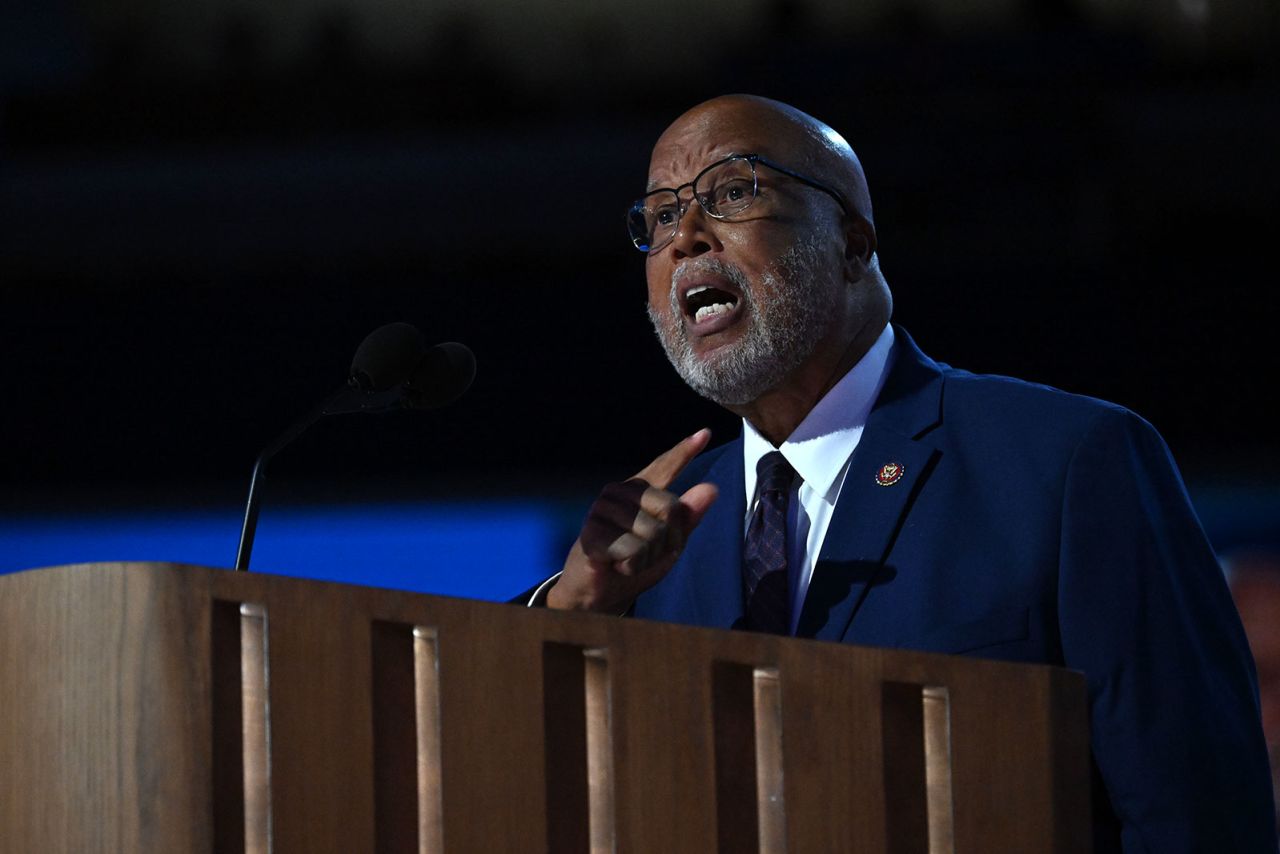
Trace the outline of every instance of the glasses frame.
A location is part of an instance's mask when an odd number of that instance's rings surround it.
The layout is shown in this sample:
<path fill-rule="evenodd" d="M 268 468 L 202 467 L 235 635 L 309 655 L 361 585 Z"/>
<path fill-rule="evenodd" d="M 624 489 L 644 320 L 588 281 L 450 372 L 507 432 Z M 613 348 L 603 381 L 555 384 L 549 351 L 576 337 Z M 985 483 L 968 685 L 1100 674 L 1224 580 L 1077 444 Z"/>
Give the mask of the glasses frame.
<path fill-rule="evenodd" d="M 777 164 L 757 154 L 742 154 L 734 153 L 703 168 L 691 181 L 674 188 L 655 188 L 632 203 L 627 212 L 628 233 L 636 249 L 647 254 L 654 254 L 662 250 L 673 240 L 679 229 L 679 223 L 695 199 L 707 215 L 719 221 L 741 213 L 750 208 L 758 196 L 757 163 L 829 195 L 838 203 L 846 216 L 853 216 L 843 196 L 835 189 L 817 180 Z M 745 161 L 750 165 L 752 172 L 752 199 L 741 209 L 728 214 L 720 214 L 710 210 L 704 200 L 707 196 L 698 194 L 697 185 L 709 172 L 733 161 Z M 648 235 L 643 241 L 631 233 L 632 213 L 642 207 L 645 200 L 662 193 L 674 193 L 677 203 L 678 217 L 671 235 L 658 245 L 651 245 L 652 234 Z M 687 187 L 694 192 L 687 204 L 680 194 Z"/>

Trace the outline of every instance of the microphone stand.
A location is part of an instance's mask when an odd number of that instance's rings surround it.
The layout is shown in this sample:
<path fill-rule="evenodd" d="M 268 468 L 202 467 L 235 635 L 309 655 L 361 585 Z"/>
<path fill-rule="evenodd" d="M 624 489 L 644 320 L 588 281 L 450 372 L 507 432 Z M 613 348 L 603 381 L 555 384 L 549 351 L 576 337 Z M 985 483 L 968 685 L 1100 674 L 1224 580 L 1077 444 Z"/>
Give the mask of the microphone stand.
<path fill-rule="evenodd" d="M 354 378 L 348 384 L 335 392 L 318 406 L 292 425 L 261 452 L 254 464 L 244 519 L 235 564 L 235 571 L 247 571 L 257 525 L 261 496 L 261 485 L 265 481 L 267 464 L 275 455 L 319 419 L 325 415 L 356 411 L 368 411 L 377 408 L 372 402 L 387 396 L 361 390 Z"/>
<path fill-rule="evenodd" d="M 253 475 L 248 482 L 248 502 L 244 508 L 244 524 L 241 529 L 241 541 L 236 552 L 236 572 L 248 572 L 248 556 L 253 548 L 253 535 L 257 530 L 257 515 L 262 499 L 261 486 L 266 477 L 266 463 L 310 426 L 329 413 L 329 407 L 352 392 L 351 387 L 342 387 L 328 397 L 325 401 L 303 416 L 266 447 L 253 463 Z"/>
<path fill-rule="evenodd" d="M 369 335 L 358 351 L 347 383 L 286 430 L 261 452 L 254 464 L 243 524 L 235 564 L 235 571 L 247 571 L 258 520 L 262 486 L 269 460 L 321 417 L 334 414 L 387 412 L 399 409 L 432 409 L 447 405 L 467 390 L 475 374 L 475 361 L 471 351 L 463 345 L 452 342 L 438 345 L 425 353 L 416 353 L 417 365 L 412 367 L 398 366 L 394 363 L 385 364 L 389 343 L 403 345 L 406 329 L 419 338 L 421 334 L 406 324 L 390 324 Z"/>

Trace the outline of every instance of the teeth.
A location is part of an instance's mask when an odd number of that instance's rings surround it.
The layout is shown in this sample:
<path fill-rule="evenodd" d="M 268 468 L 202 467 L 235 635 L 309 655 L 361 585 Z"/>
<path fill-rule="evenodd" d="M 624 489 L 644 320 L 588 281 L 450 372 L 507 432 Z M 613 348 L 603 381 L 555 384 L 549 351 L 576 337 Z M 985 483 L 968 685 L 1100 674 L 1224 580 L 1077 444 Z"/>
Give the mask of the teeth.
<path fill-rule="evenodd" d="M 729 312 L 731 308 L 730 304 L 719 303 L 715 303 L 699 308 L 695 314 L 695 323 L 699 323 L 707 318 Z"/>
<path fill-rule="evenodd" d="M 686 298 L 690 297 L 694 295 L 710 289 L 710 286 L 706 285 L 696 286 L 690 289 L 686 294 Z"/>

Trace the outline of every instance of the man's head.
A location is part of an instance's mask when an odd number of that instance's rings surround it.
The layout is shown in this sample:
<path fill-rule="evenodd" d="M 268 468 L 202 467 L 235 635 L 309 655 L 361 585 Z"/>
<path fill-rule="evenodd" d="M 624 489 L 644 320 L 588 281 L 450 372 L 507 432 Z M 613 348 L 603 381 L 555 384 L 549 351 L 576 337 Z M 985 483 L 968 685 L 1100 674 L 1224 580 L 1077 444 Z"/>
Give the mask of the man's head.
<path fill-rule="evenodd" d="M 696 391 L 730 408 L 749 408 L 775 392 L 801 393 L 812 404 L 865 352 L 889 318 L 892 300 L 877 266 L 871 204 L 861 166 L 847 142 L 830 127 L 789 106 L 759 97 L 725 96 L 699 105 L 676 120 L 657 141 L 649 167 L 649 189 L 681 187 L 729 155 L 759 155 L 760 161 L 731 164 L 747 189 L 732 191 L 730 199 L 749 195 L 753 170 L 757 195 L 746 209 L 718 218 L 692 198 L 691 188 L 680 190 L 682 212 L 670 241 L 649 254 L 646 265 L 650 317 L 673 366 Z M 711 177 L 704 177 L 696 190 L 708 193 Z"/>

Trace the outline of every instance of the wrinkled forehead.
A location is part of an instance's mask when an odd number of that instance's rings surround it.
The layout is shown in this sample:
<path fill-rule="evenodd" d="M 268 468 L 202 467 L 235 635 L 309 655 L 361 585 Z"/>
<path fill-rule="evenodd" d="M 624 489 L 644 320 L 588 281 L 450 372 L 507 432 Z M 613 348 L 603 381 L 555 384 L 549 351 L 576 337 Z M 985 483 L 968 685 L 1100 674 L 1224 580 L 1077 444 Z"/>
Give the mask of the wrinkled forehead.
<path fill-rule="evenodd" d="M 704 168 L 733 154 L 757 154 L 802 169 L 809 159 L 805 152 L 805 138 L 796 129 L 766 114 L 753 115 L 748 111 L 708 111 L 683 117 L 666 130 L 655 145 L 649 164 L 648 189 L 679 186 L 691 181 Z"/>

